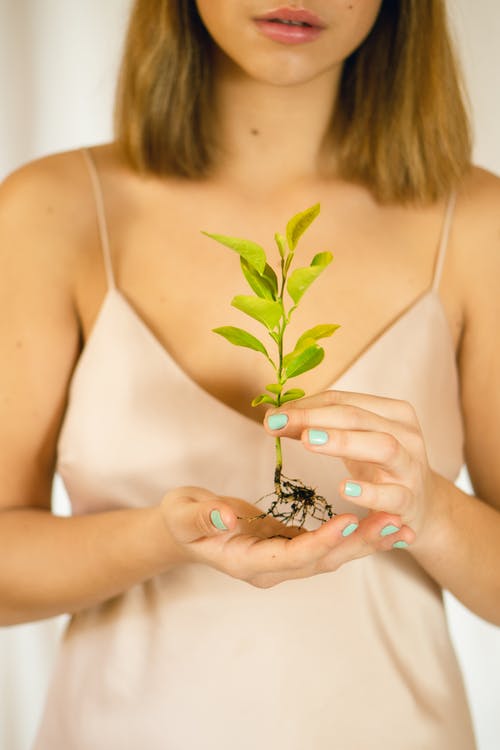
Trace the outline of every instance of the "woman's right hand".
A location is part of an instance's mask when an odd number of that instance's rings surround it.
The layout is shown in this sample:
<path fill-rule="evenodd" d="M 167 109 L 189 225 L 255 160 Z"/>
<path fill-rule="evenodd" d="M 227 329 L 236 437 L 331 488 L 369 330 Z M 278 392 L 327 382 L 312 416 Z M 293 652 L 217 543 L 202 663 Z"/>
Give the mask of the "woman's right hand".
<path fill-rule="evenodd" d="M 334 571 L 346 562 L 377 552 L 391 549 L 395 540 L 403 540 L 407 530 L 404 526 L 400 531 L 382 536 L 381 531 L 391 526 L 399 529 L 402 525 L 399 516 L 383 512 L 373 512 L 360 521 L 354 514 L 341 514 L 324 523 L 317 530 L 309 531 L 286 525 L 271 517 L 247 521 L 263 512 L 258 507 L 239 499 L 218 496 L 207 490 L 194 487 L 184 487 L 168 492 L 160 505 L 171 541 L 177 546 L 180 563 L 193 562 L 206 564 L 233 577 L 260 588 L 268 588 L 286 580 L 308 577 L 321 573 Z"/>

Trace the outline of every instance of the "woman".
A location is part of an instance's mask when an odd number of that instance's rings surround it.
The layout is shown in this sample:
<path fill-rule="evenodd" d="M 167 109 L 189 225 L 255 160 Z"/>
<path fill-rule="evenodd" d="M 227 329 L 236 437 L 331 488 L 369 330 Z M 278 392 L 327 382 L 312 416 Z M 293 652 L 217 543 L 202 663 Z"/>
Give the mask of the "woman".
<path fill-rule="evenodd" d="M 28 165 L 5 181 L 0 199 L 2 455 L 0 612 L 4 625 L 72 612 L 35 748 L 234 748 L 474 748 L 461 679 L 447 633 L 440 591 L 445 586 L 481 617 L 500 623 L 498 588 L 500 475 L 494 457 L 500 407 L 495 382 L 499 357 L 492 333 L 498 318 L 498 179 L 469 165 L 468 131 L 440 2 L 316 1 L 273 8 L 260 0 L 137 1 L 133 10 L 118 95 L 116 142 L 88 150 L 59 154 Z M 213 336 L 211 327 L 242 322 L 228 300 L 243 287 L 236 257 L 200 234 L 201 230 L 251 238 L 267 247 L 292 214 L 318 201 L 323 209 L 300 248 L 335 250 L 335 260 L 299 311 L 289 337 L 323 320 L 343 324 L 328 346 L 327 363 L 300 378 L 309 397 L 265 416 L 248 405 L 270 376 L 264 361 Z M 338 515 L 315 530 L 299 533 L 270 519 L 249 523 L 255 500 L 271 489 L 274 436 L 286 437 L 286 471 L 318 487 L 334 504 Z M 50 489 L 56 466 L 66 483 L 75 515 L 64 520 L 50 515 Z M 452 484 L 465 457 L 478 498 L 468 498 Z"/>

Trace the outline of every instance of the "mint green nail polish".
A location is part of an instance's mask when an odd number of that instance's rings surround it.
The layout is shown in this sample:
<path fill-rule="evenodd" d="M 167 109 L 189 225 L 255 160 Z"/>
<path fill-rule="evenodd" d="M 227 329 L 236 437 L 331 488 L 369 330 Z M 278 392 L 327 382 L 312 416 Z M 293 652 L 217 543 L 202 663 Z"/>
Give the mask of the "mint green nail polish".
<path fill-rule="evenodd" d="M 399 540 L 401 541 L 396 541 L 392 546 L 393 548 L 398 549 L 404 549 L 408 547 L 409 546 L 407 542 L 403 540 Z"/>
<path fill-rule="evenodd" d="M 221 516 L 220 511 L 215 509 L 216 510 L 212 510 L 210 516 L 212 524 L 219 530 L 226 530 L 229 528 L 225 526 Z"/>
<path fill-rule="evenodd" d="M 320 446 L 326 444 L 329 438 L 328 433 L 322 430 L 309 429 L 308 434 L 308 440 L 311 445 L 316 445 Z"/>
<path fill-rule="evenodd" d="M 359 497 L 362 493 L 362 488 L 358 483 L 350 481 L 346 481 L 344 489 L 344 495 L 351 497 Z"/>
<path fill-rule="evenodd" d="M 281 429 L 287 425 L 288 421 L 288 416 L 284 414 L 274 414 L 269 416 L 267 420 L 268 426 L 271 430 L 276 430 Z"/>
<path fill-rule="evenodd" d="M 343 529 L 342 534 L 342 536 L 346 537 L 353 533 L 358 527 L 359 524 L 355 523 L 351 523 Z"/>
<path fill-rule="evenodd" d="M 380 536 L 384 537 L 391 534 L 398 532 L 400 528 L 394 525 L 390 524 L 384 527 L 380 532 Z"/>

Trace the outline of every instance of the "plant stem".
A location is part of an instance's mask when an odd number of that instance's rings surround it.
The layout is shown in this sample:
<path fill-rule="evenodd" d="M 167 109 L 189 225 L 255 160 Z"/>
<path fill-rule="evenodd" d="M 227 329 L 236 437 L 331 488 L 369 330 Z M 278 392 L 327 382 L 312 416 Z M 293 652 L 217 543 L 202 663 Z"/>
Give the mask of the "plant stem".
<path fill-rule="evenodd" d="M 284 308 L 284 296 L 287 274 L 285 267 L 285 259 L 281 260 L 281 286 L 279 300 L 281 302 L 283 313 L 282 324 L 279 331 L 278 350 L 278 381 L 282 387 L 286 381 L 282 381 L 283 361 L 283 345 L 284 333 L 287 326 L 287 315 Z M 275 493 L 279 496 L 281 489 L 281 478 L 283 462 L 281 440 L 278 436 L 275 441 L 276 459 L 274 477 Z M 281 406 L 281 391 L 277 397 L 277 405 Z"/>
<path fill-rule="evenodd" d="M 281 476 L 283 460 L 282 457 L 282 449 L 280 437 L 277 437 L 275 441 L 276 462 L 275 466 L 274 479 L 275 491 L 277 495 L 279 495 L 281 484 Z M 282 336 L 280 337 L 279 366 L 278 380 L 281 384 L 282 356 Z M 279 393 L 277 397 L 277 403 L 279 407 L 281 404 L 281 393 Z"/>
<path fill-rule="evenodd" d="M 282 455 L 281 440 L 278 436 L 275 441 L 276 455 L 276 463 L 274 477 L 275 490 L 278 495 L 279 493 L 281 485 L 282 459 Z"/>

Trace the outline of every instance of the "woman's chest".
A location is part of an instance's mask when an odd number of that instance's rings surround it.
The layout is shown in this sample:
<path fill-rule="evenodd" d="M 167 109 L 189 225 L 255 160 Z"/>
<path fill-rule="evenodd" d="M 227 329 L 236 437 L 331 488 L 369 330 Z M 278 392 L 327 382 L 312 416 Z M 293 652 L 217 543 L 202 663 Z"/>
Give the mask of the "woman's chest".
<path fill-rule="evenodd" d="M 241 412 L 259 418 L 248 404 L 274 377 L 273 369 L 262 353 L 234 347 L 212 332 L 213 328 L 228 325 L 243 328 L 259 339 L 276 362 L 279 352 L 267 328 L 231 305 L 234 295 L 253 293 L 241 271 L 238 254 L 203 235 L 202 231 L 251 239 L 264 247 L 269 264 L 280 274 L 279 254 L 274 239 L 275 232 L 284 233 L 286 221 L 294 211 L 308 207 L 291 203 L 287 215 L 285 204 L 243 206 L 241 202 L 204 193 L 199 196 L 178 196 L 162 208 L 158 200 L 142 206 L 133 219 L 113 212 L 110 224 L 113 269 L 119 289 L 168 354 L 189 377 L 218 399 Z M 335 381 L 368 347 L 392 327 L 431 287 L 442 222 L 442 210 L 422 212 L 376 209 L 370 204 L 337 201 L 327 193 L 322 195 L 321 213 L 299 243 L 292 268 L 308 266 L 316 253 L 329 250 L 335 259 L 305 293 L 291 319 L 284 338 L 285 354 L 304 331 L 318 324 L 331 323 L 342 326 L 326 344 L 325 363 L 290 383 L 312 393 L 323 389 Z M 81 296 L 85 336 L 89 335 L 100 304 L 98 291 Z M 456 299 L 450 291 L 443 298 L 446 313 L 458 336 Z M 93 283 L 86 287 L 97 291 L 103 285 Z M 289 309 L 293 303 L 285 292 L 285 304 Z"/>

